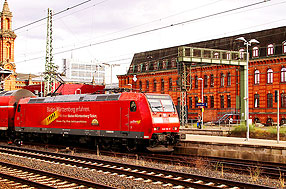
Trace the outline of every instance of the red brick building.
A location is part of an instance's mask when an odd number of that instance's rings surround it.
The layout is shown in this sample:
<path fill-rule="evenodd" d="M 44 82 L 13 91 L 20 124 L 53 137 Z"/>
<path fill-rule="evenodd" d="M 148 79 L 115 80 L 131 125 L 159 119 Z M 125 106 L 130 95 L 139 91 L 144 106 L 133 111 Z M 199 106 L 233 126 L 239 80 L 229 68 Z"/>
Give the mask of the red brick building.
<path fill-rule="evenodd" d="M 246 47 L 243 43 L 236 40 L 239 37 L 243 37 L 248 40 L 255 39 L 259 41 L 259 44 L 253 44 L 249 49 L 250 59 L 248 76 L 249 74 L 249 105 L 250 119 L 256 122 L 267 123 L 272 123 L 277 121 L 277 104 L 274 100 L 275 90 L 279 90 L 280 108 L 280 122 L 286 123 L 286 26 L 282 27 L 222 38 L 183 45 L 184 46 L 227 50 L 232 51 L 246 51 Z M 191 85 L 187 89 L 188 119 L 195 119 L 201 110 L 195 106 L 201 96 L 201 82 L 198 78 L 204 78 L 204 100 L 208 105 L 204 111 L 204 121 L 216 121 L 225 114 L 240 114 L 240 106 L 241 99 L 240 90 L 240 83 L 241 79 L 240 70 L 241 66 L 221 65 L 206 65 L 194 64 L 188 73 Z M 135 54 L 131 63 L 127 74 L 118 76 L 120 88 L 131 88 L 136 91 L 162 93 L 170 94 L 176 105 L 180 104 L 180 76 L 178 73 L 178 64 L 177 60 L 178 54 L 178 46 L 157 50 L 144 52 Z M 133 79 L 135 74 L 137 79 Z"/>

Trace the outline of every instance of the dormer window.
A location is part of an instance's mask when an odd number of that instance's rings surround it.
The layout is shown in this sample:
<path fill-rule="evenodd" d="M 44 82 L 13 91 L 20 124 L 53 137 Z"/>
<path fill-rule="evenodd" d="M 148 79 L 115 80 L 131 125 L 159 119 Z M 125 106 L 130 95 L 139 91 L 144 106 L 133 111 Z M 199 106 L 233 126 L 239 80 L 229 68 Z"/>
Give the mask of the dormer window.
<path fill-rule="evenodd" d="M 219 58 L 219 53 L 217 52 L 215 53 L 214 54 L 214 58 L 217 59 Z"/>
<path fill-rule="evenodd" d="M 275 45 L 271 44 L 267 46 L 267 55 L 270 56 L 274 54 L 274 46 Z"/>
<path fill-rule="evenodd" d="M 282 44 L 283 52 L 285 55 L 286 53 L 286 42 L 285 40 Z"/>
<path fill-rule="evenodd" d="M 258 57 L 259 55 L 259 48 L 258 47 L 254 47 L 253 50 L 252 56 L 254 57 Z"/>
<path fill-rule="evenodd" d="M 229 60 L 231 59 L 231 55 L 228 51 L 228 53 L 226 53 L 226 59 Z"/>
<path fill-rule="evenodd" d="M 239 50 L 240 54 L 240 58 L 243 59 L 244 57 L 245 50 L 243 49 L 241 49 Z"/>

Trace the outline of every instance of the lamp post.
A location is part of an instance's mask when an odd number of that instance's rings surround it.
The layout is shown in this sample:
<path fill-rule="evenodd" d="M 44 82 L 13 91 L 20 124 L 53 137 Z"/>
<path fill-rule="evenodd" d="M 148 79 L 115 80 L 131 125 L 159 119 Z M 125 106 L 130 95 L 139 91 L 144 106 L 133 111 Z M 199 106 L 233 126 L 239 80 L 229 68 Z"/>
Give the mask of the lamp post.
<path fill-rule="evenodd" d="M 203 101 L 203 85 L 204 81 L 203 83 L 203 78 L 199 78 L 197 79 L 202 81 L 201 94 L 201 101 L 203 104 L 204 99 Z M 203 114 L 204 112 L 202 107 L 202 109 L 202 129 L 203 127 Z"/>
<path fill-rule="evenodd" d="M 250 140 L 249 139 L 249 131 L 250 133 L 249 128 L 249 101 L 248 84 L 248 76 L 249 72 L 248 74 L 249 68 L 248 69 L 249 59 L 249 54 L 248 50 L 252 43 L 257 43 L 257 44 L 260 42 L 255 39 L 252 39 L 248 41 L 243 37 L 240 37 L 235 40 L 243 41 L 246 46 L 247 59 L 246 68 L 246 81 L 245 92 L 246 90 L 245 98 L 244 98 L 246 102 L 245 105 L 245 115 L 247 131 L 246 136 L 246 141 Z"/>
<path fill-rule="evenodd" d="M 114 64 L 102 63 L 102 64 L 107 66 L 110 67 L 111 71 L 111 84 L 110 85 L 112 89 L 112 68 L 116 66 L 121 66 L 118 64 Z"/>

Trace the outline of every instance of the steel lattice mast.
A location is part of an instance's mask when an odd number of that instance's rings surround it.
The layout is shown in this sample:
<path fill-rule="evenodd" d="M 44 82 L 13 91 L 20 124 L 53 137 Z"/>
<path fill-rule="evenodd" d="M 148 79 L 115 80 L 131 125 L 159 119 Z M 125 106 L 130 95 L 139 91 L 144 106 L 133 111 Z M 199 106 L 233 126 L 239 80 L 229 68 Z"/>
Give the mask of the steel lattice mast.
<path fill-rule="evenodd" d="M 46 59 L 45 66 L 44 79 L 45 85 L 44 92 L 44 96 L 46 96 L 52 92 L 52 87 L 54 86 L 55 80 L 54 74 L 56 73 L 57 69 L 57 68 L 53 62 L 53 56 L 52 49 L 53 51 L 52 42 L 53 41 L 52 34 L 52 10 L 48 9 L 47 24 L 47 29 L 46 48 Z"/>

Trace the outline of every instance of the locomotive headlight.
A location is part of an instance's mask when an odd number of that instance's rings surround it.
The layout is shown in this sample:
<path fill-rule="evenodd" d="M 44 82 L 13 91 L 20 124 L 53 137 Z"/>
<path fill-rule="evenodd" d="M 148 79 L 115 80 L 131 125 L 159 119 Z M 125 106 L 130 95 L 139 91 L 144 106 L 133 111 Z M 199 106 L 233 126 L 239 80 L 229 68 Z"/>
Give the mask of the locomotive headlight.
<path fill-rule="evenodd" d="M 155 126 L 154 131 L 159 131 L 160 129 L 160 127 L 156 127 Z"/>
<path fill-rule="evenodd" d="M 173 127 L 173 130 L 178 130 L 178 127 Z"/>

